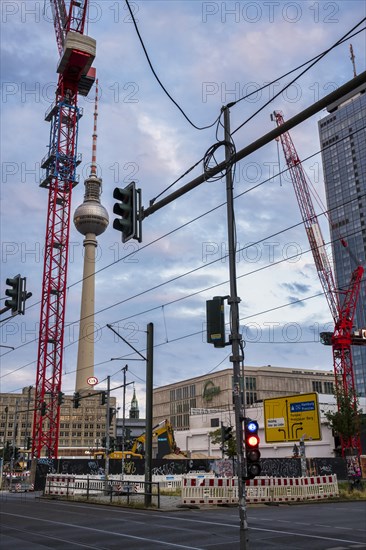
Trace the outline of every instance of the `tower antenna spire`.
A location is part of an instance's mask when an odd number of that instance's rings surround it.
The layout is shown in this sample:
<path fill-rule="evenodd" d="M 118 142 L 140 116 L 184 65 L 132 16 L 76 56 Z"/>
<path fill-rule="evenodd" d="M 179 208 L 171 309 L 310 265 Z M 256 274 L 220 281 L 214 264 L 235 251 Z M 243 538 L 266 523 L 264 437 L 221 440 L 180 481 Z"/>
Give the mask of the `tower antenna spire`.
<path fill-rule="evenodd" d="M 355 57 L 352 44 L 350 44 L 350 58 L 352 63 L 353 69 L 353 76 L 356 77 L 357 75 L 355 61 Z"/>
<path fill-rule="evenodd" d="M 97 174 L 96 153 L 97 155 L 97 128 L 98 106 L 98 79 L 96 79 L 96 93 L 95 97 L 94 116 L 94 125 L 92 137 L 92 158 L 90 174 L 92 177 L 92 175 L 96 176 Z"/>

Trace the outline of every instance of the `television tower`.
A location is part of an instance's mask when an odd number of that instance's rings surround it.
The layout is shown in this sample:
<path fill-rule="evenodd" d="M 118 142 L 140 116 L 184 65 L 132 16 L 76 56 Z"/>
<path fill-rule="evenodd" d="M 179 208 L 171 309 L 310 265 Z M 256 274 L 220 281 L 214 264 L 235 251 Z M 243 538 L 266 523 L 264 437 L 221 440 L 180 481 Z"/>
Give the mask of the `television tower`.
<path fill-rule="evenodd" d="M 96 80 L 96 93 L 94 115 L 94 129 L 92 139 L 92 159 L 89 177 L 84 181 L 85 189 L 84 201 L 74 212 L 74 223 L 76 228 L 85 238 L 83 243 L 84 249 L 84 261 L 79 335 L 76 382 L 75 392 L 91 389 L 86 380 L 94 376 L 94 342 L 95 328 L 94 323 L 95 301 L 95 262 L 97 243 L 96 237 L 105 231 L 109 222 L 109 217 L 107 212 L 100 200 L 102 189 L 102 180 L 97 175 L 96 153 L 97 147 L 98 88 L 98 80 Z"/>

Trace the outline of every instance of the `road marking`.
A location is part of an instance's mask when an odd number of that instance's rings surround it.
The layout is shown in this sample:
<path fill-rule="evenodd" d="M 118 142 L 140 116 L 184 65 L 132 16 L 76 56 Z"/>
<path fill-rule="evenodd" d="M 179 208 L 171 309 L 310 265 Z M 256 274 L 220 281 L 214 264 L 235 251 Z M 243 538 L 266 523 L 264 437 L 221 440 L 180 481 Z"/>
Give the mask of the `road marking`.
<path fill-rule="evenodd" d="M 70 545 L 75 546 L 80 546 L 84 548 L 88 548 L 96 550 L 96 546 L 95 545 L 91 546 L 86 544 L 75 542 L 73 542 L 69 540 L 62 539 L 58 537 L 42 534 L 38 532 L 30 531 L 23 529 L 18 529 L 13 527 L 7 526 L 3 526 L 2 536 L 3 535 L 7 533 L 3 533 L 6 529 L 22 533 L 25 533 L 33 535 L 37 537 L 41 537 L 49 539 L 53 541 L 59 541 L 67 544 L 69 548 Z M 98 550 L 109 550 L 106 548 L 97 546 Z"/>
<path fill-rule="evenodd" d="M 108 531 L 101 529 L 92 528 L 68 523 L 42 519 L 35 517 L 9 513 L 5 512 L 2 512 L 2 515 L 6 516 L 10 516 L 18 518 L 28 519 L 49 524 L 84 530 L 85 531 L 89 531 L 116 536 L 118 537 L 144 541 L 148 543 L 155 543 L 159 544 L 163 546 L 168 546 L 172 548 L 179 548 L 189 550 L 202 550 L 201 548 L 184 545 L 177 544 L 170 542 L 166 542 L 164 541 L 131 535 L 124 534 L 112 531 Z"/>

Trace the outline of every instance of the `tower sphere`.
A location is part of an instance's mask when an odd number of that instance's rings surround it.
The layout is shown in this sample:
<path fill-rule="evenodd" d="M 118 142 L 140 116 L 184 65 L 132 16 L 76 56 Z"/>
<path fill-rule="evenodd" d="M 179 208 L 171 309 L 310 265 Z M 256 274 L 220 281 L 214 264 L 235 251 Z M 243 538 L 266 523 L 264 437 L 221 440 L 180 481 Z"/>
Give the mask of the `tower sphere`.
<path fill-rule="evenodd" d="M 74 223 L 77 230 L 85 236 L 86 234 L 91 233 L 98 236 L 104 232 L 109 223 L 109 218 L 108 213 L 104 206 L 101 205 L 99 197 L 100 191 L 100 180 L 97 178 L 92 176 L 84 182 L 87 191 L 84 198 L 84 202 L 76 208 L 74 215 Z M 95 187 L 95 193 L 92 192 L 94 185 Z"/>

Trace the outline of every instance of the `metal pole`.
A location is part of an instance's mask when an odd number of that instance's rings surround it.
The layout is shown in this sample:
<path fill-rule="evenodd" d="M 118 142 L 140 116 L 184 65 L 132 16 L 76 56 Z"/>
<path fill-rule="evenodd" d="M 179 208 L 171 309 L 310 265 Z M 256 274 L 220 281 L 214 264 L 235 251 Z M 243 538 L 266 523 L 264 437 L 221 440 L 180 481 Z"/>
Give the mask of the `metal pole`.
<path fill-rule="evenodd" d="M 124 462 L 125 440 L 125 408 L 126 386 L 126 371 L 128 370 L 128 366 L 127 363 L 123 369 L 122 369 L 124 374 L 123 393 L 123 413 L 122 434 L 122 466 L 121 479 L 123 482 L 124 474 Z"/>
<path fill-rule="evenodd" d="M 28 386 L 28 390 L 27 407 L 25 423 L 26 423 L 26 426 L 24 440 L 24 455 L 28 447 L 27 442 L 28 444 L 28 436 L 29 432 L 28 428 L 29 416 L 30 406 L 31 394 L 32 386 Z M 27 470 L 29 455 L 30 453 L 28 451 L 27 456 L 26 464 L 26 468 Z"/>
<path fill-rule="evenodd" d="M 105 457 L 106 455 L 105 462 L 105 471 L 106 481 L 108 481 L 109 471 L 109 449 L 110 445 L 109 426 L 109 420 L 110 398 L 110 377 L 108 374 L 107 379 L 107 391 L 106 414 L 106 430 L 105 434 L 106 440 Z"/>
<path fill-rule="evenodd" d="M 233 364 L 233 395 L 235 419 L 235 425 L 237 452 L 237 466 L 240 526 L 240 550 L 245 550 L 249 548 L 248 527 L 246 511 L 245 482 L 243 479 L 245 475 L 244 468 L 243 436 L 242 431 L 242 409 L 240 385 L 241 365 L 243 358 L 240 347 L 241 339 L 241 335 L 239 332 L 239 305 L 240 299 L 237 295 L 236 272 L 236 240 L 233 195 L 233 186 L 232 173 L 230 165 L 232 161 L 232 150 L 230 146 L 231 139 L 230 130 L 230 113 L 228 107 L 223 107 L 224 117 L 225 141 L 226 181 L 227 203 L 228 239 L 229 261 L 230 295 L 228 302 L 230 306 L 231 333 L 230 338 L 232 346 L 232 353 L 230 360 Z"/>
<path fill-rule="evenodd" d="M 152 459 L 152 445 L 153 397 L 153 352 L 154 330 L 154 326 L 152 322 L 147 325 L 147 338 L 146 381 L 146 428 L 145 451 L 145 507 L 151 506 Z"/>
<path fill-rule="evenodd" d="M 12 485 L 13 469 L 14 471 L 15 454 L 16 443 L 18 428 L 18 411 L 19 401 L 17 398 L 16 402 L 15 411 L 14 426 L 13 430 L 12 447 L 12 452 L 10 466 L 10 489 Z"/>

